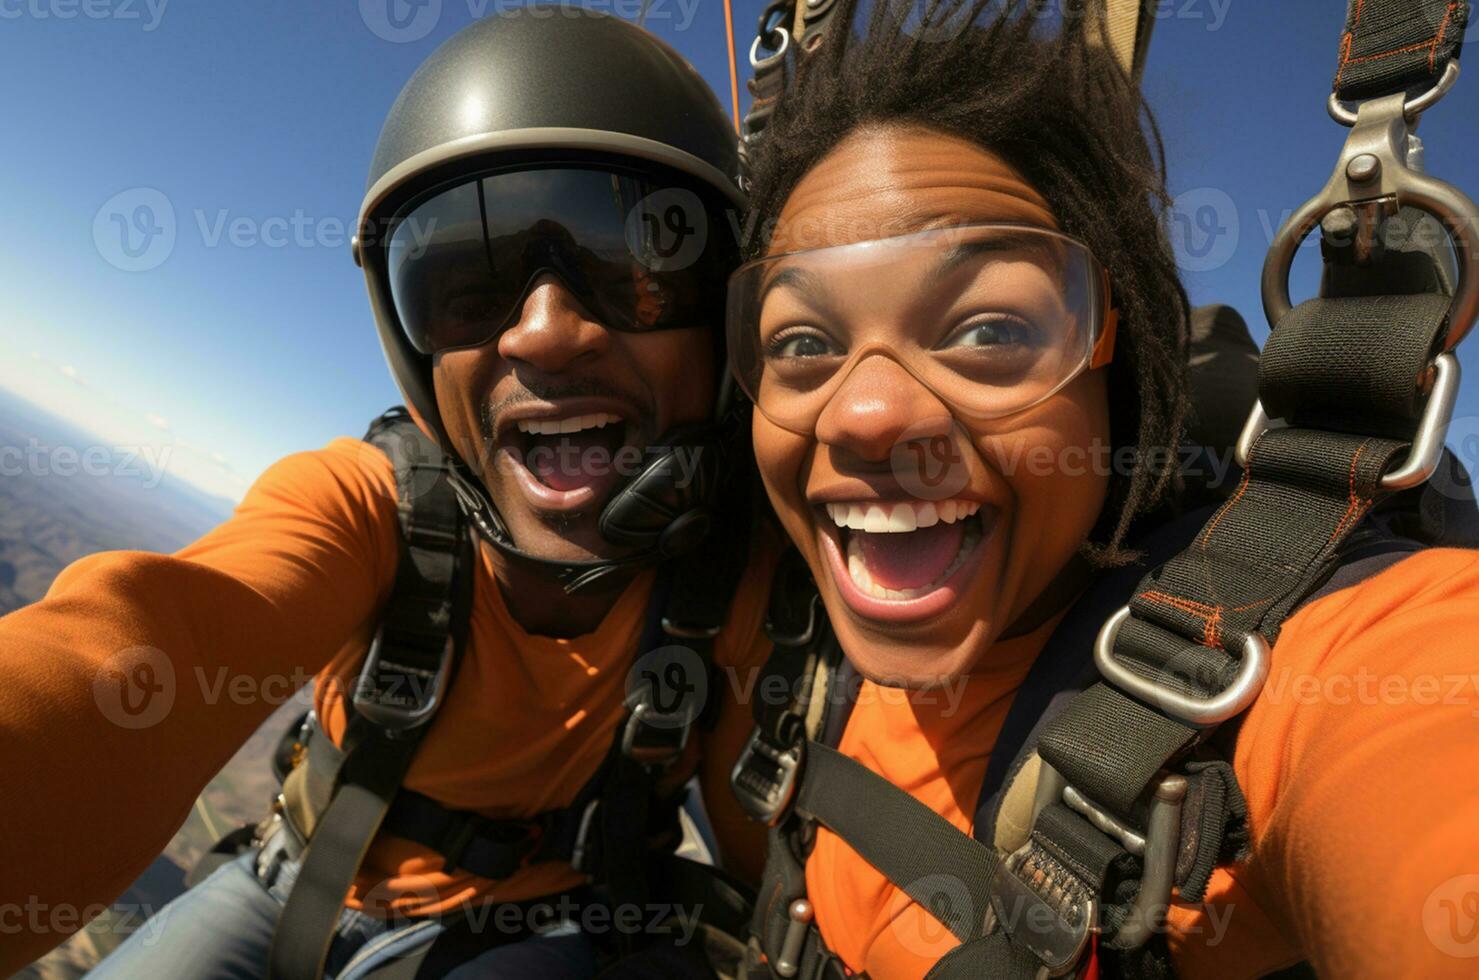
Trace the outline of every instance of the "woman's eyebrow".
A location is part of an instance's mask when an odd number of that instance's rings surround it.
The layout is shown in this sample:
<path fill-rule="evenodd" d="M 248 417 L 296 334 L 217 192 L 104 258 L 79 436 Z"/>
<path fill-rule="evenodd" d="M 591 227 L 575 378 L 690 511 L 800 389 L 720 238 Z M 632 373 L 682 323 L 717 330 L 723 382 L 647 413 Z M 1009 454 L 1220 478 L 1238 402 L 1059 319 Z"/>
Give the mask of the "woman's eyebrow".
<path fill-rule="evenodd" d="M 830 294 L 821 277 L 805 269 L 795 266 L 790 266 L 780 270 L 763 285 L 758 299 L 762 303 L 773 290 L 784 287 L 813 296 L 825 301 Z"/>
<path fill-rule="evenodd" d="M 935 265 L 926 275 L 923 281 L 926 285 L 938 283 L 967 262 L 982 255 L 997 252 L 1032 252 L 1049 253 L 1049 249 L 1040 236 L 1031 234 L 1003 234 L 992 238 L 955 245 L 945 250 Z"/>

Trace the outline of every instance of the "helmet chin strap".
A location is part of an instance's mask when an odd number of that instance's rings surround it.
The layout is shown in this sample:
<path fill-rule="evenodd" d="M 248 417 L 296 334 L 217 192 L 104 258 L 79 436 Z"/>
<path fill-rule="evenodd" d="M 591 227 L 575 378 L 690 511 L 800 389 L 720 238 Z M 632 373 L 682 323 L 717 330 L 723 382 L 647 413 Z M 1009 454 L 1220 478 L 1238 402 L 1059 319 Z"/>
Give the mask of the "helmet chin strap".
<path fill-rule="evenodd" d="M 642 470 L 624 484 L 604 507 L 597 524 L 603 538 L 611 544 L 637 549 L 619 558 L 571 561 L 543 558 L 519 549 L 481 481 L 459 462 L 452 480 L 474 525 L 493 547 L 516 562 L 559 582 L 567 595 L 597 592 L 612 579 L 690 552 L 703 540 L 713 522 L 712 498 L 718 482 L 720 441 L 713 425 L 676 428 L 656 444 L 661 448 Z"/>

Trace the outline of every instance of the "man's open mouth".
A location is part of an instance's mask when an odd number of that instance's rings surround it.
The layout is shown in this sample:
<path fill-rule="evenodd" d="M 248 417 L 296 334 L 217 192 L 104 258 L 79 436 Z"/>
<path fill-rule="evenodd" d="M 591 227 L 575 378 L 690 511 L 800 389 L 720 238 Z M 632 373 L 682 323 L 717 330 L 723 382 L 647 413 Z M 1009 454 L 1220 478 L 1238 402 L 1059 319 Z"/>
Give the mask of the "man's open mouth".
<path fill-rule="evenodd" d="M 891 620 L 913 620 L 939 614 L 959 594 L 960 587 L 978 565 L 983 544 L 996 523 L 997 508 L 968 499 L 933 502 L 873 501 L 825 503 L 826 521 L 820 526 L 840 592 L 853 610 L 867 617 Z"/>
<path fill-rule="evenodd" d="M 630 444 L 634 427 L 621 415 L 609 410 L 576 411 L 560 410 L 510 419 L 503 427 L 499 443 L 499 464 L 511 471 L 535 509 L 565 511 L 581 509 L 599 503 L 620 479 L 624 470 L 640 465 L 641 449 Z"/>

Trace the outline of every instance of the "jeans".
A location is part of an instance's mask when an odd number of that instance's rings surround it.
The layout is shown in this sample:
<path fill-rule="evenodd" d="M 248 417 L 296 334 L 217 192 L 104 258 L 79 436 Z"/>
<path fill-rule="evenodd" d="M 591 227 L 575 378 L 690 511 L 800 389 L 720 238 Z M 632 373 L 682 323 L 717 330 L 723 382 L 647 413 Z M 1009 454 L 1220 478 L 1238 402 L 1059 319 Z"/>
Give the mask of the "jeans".
<path fill-rule="evenodd" d="M 269 886 L 256 875 L 257 851 L 251 850 L 219 868 L 210 877 L 163 908 L 88 975 L 101 980 L 261 980 L 277 920 L 297 872 L 296 862 L 284 861 Z M 588 980 L 598 970 L 594 947 L 574 922 L 563 921 L 531 937 L 487 950 L 444 975 L 462 980 L 540 977 L 552 980 Z M 329 952 L 324 976 L 336 980 L 359 980 L 399 956 L 427 948 L 442 931 L 442 923 L 432 919 L 390 922 L 345 908 Z"/>

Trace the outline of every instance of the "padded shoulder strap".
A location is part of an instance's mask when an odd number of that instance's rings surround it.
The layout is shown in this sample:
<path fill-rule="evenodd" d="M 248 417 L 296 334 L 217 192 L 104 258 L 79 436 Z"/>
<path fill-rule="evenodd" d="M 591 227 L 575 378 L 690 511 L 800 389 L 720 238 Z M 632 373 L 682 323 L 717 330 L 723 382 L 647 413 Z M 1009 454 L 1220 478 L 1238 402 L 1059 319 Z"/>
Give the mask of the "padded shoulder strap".
<path fill-rule="evenodd" d="M 366 439 L 389 455 L 395 470 L 402 547 L 395 580 L 355 689 L 331 801 L 312 832 L 297 878 L 281 914 L 271 947 L 268 975 L 275 980 L 319 980 L 348 889 L 397 792 L 426 728 L 439 708 L 466 639 L 474 570 L 473 540 L 450 480 L 451 467 L 402 410 L 391 410 L 371 427 Z"/>
<path fill-rule="evenodd" d="M 1137 561 L 1101 574 L 1082 595 L 1051 635 L 1014 697 L 992 751 L 975 812 L 974 837 L 989 844 L 996 839 L 996 824 L 1007 786 L 1035 750 L 1038 736 L 1048 720 L 1056 715 L 1066 701 L 1089 686 L 1098 676 L 1092 659 L 1093 639 L 1107 617 L 1126 604 L 1140 578 L 1191 543 L 1213 511 L 1210 507 L 1194 510 L 1164 523 L 1134 540 L 1133 547 L 1142 554 Z"/>

